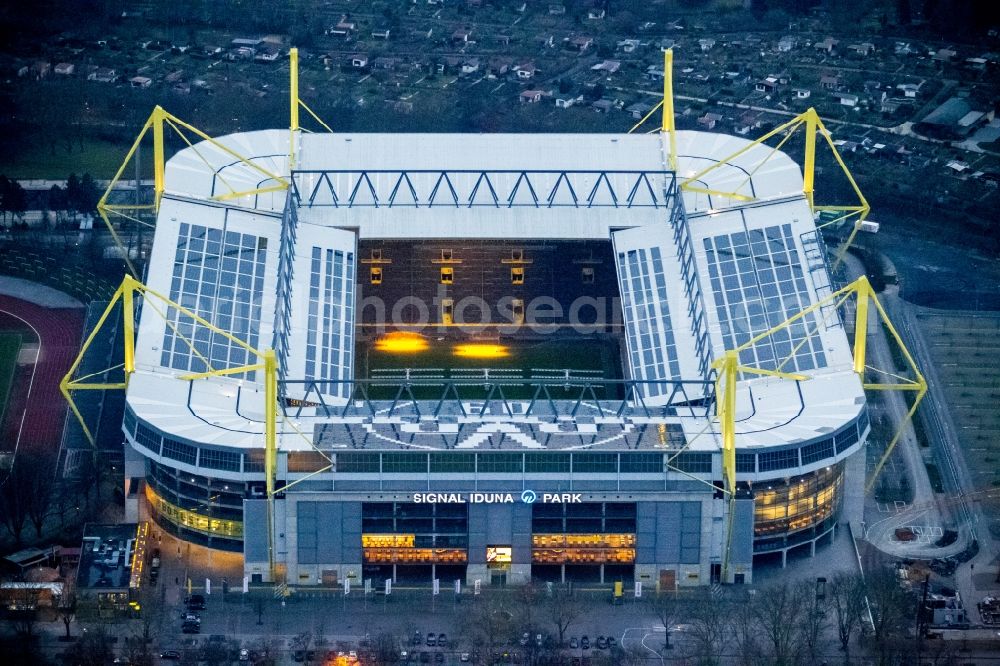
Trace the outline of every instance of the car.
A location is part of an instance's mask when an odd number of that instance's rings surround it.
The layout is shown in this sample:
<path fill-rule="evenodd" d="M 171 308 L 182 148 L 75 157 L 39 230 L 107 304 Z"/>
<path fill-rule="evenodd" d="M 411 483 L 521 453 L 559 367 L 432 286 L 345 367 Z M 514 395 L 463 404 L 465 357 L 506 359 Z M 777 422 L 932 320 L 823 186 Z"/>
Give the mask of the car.
<path fill-rule="evenodd" d="M 530 639 L 530 636 L 528 632 L 524 632 L 519 640 L 520 645 L 524 646 L 527 645 Z"/>
<path fill-rule="evenodd" d="M 182 626 L 182 633 L 189 634 L 195 634 L 200 633 L 200 625 L 196 623 L 184 623 Z"/>
<path fill-rule="evenodd" d="M 250 661 L 250 654 L 249 650 L 244 648 L 239 651 L 239 661 Z"/>
<path fill-rule="evenodd" d="M 297 650 L 293 652 L 293 660 L 300 663 L 305 660 L 305 650 Z"/>
<path fill-rule="evenodd" d="M 586 650 L 590 649 L 590 641 L 588 636 L 584 635 L 581 639 L 580 644 L 581 649 Z"/>
<path fill-rule="evenodd" d="M 617 646 L 617 642 L 615 638 L 616 637 L 610 636 L 607 639 L 607 644 L 609 649 L 613 649 Z"/>
<path fill-rule="evenodd" d="M 200 625 L 201 619 L 197 614 L 188 612 L 182 612 L 181 618 L 183 622 L 188 623 L 195 623 Z"/>
<path fill-rule="evenodd" d="M 420 655 L 420 663 L 430 663 L 431 658 L 429 652 L 422 652 Z"/>
<path fill-rule="evenodd" d="M 405 663 L 409 660 L 409 654 L 407 650 L 401 650 L 399 654 L 399 661 Z M 328 660 L 330 660 L 329 656 L 328 655 Z"/>
<path fill-rule="evenodd" d="M 421 645 L 422 641 L 422 635 L 420 631 L 415 631 L 412 641 L 412 646 L 417 646 Z"/>
<path fill-rule="evenodd" d="M 579 647 L 579 642 L 577 638 L 578 637 L 573 636 L 572 638 L 571 636 L 569 643 L 569 647 L 572 649 L 578 649 Z"/>
<path fill-rule="evenodd" d="M 465 663 L 470 662 L 471 658 L 471 657 L 470 653 L 466 652 L 462 652 L 460 656 L 460 662 Z"/>
<path fill-rule="evenodd" d="M 439 664 L 444 662 L 445 661 L 444 654 L 440 652 L 436 652 L 434 657 L 434 661 Z"/>
<path fill-rule="evenodd" d="M 448 646 L 448 641 L 447 637 L 445 633 L 439 633 L 437 639 L 437 646 L 443 648 Z"/>
<path fill-rule="evenodd" d="M 538 648 L 541 648 L 543 645 L 543 636 L 541 633 L 537 633 L 535 637 L 535 643 Z"/>
<path fill-rule="evenodd" d="M 607 649 L 608 645 L 606 638 L 602 634 L 596 638 L 596 648 L 602 650 Z"/>
<path fill-rule="evenodd" d="M 437 642 L 436 634 L 432 633 L 428 633 L 426 636 L 426 646 L 431 647 L 435 647 Z"/>
<path fill-rule="evenodd" d="M 199 594 L 195 594 L 188 597 L 185 601 L 187 608 L 191 610 L 204 610 L 206 602 L 204 596 Z"/>
<path fill-rule="evenodd" d="M 159 654 L 160 659 L 167 660 L 179 660 L 181 657 L 181 653 L 176 650 L 165 650 Z"/>

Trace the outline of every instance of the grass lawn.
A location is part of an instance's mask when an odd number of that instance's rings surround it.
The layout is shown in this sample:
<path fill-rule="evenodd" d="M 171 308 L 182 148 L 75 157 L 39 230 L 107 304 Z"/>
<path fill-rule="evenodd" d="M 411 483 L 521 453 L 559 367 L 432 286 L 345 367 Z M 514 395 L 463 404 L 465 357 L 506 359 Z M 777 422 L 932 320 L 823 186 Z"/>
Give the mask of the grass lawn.
<path fill-rule="evenodd" d="M 507 379 L 518 379 L 539 376 L 542 370 L 592 371 L 575 375 L 595 379 L 621 379 L 618 342 L 610 338 L 534 340 L 503 339 L 498 344 L 505 348 L 504 355 L 481 357 L 459 355 L 462 342 L 428 338 L 426 349 L 401 353 L 377 349 L 375 345 L 359 343 L 357 377 L 376 380 L 385 378 L 387 386 L 372 387 L 371 398 L 383 399 L 395 397 L 399 379 L 403 377 L 407 368 L 425 372 L 412 375 L 417 379 L 421 374 L 432 375 L 434 380 L 470 378 L 473 373 L 462 373 L 462 369 L 476 371 L 474 375 L 477 379 L 482 377 L 481 369 L 512 371 L 493 375 Z M 503 387 L 506 398 L 531 398 L 535 390 L 526 385 Z M 478 385 L 459 388 L 461 398 L 476 399 L 486 397 L 487 391 Z M 441 397 L 443 386 L 439 385 L 414 392 L 418 398 L 436 399 Z M 550 390 L 554 399 L 576 398 L 580 389 L 571 389 L 565 396 L 563 389 L 554 386 Z"/>
<path fill-rule="evenodd" d="M 126 144 L 113 143 L 96 139 L 83 139 L 81 151 L 80 144 L 74 141 L 71 152 L 67 152 L 65 145 L 56 145 L 54 153 L 48 142 L 35 135 L 20 141 L 16 148 L 0 156 L 0 174 L 19 179 L 66 179 L 70 173 L 82 174 L 88 173 L 97 180 L 111 179 L 121 165 L 130 146 Z M 152 142 L 143 141 L 140 177 L 152 179 Z M 134 163 L 127 168 L 124 178 L 134 178 L 135 170 Z"/>
<path fill-rule="evenodd" d="M 19 333 L 0 332 L 0 422 L 3 421 L 6 406 L 12 382 L 18 354 L 21 344 L 21 337 Z"/>

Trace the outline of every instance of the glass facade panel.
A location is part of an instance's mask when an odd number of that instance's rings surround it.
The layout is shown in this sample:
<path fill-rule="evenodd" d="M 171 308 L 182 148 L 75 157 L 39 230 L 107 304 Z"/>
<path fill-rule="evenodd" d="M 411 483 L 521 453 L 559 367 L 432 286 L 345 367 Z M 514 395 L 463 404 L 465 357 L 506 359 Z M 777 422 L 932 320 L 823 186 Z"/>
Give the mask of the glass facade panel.
<path fill-rule="evenodd" d="M 490 454 L 477 454 L 477 465 L 479 473 L 518 473 L 522 472 L 522 464 L 523 456 L 519 453 L 490 453 Z"/>
<path fill-rule="evenodd" d="M 754 532 L 756 537 L 766 537 L 776 535 L 784 535 L 814 527 L 834 515 L 838 511 L 843 478 L 843 463 L 790 479 L 788 483 L 772 482 L 765 486 L 754 487 L 755 511 Z"/>

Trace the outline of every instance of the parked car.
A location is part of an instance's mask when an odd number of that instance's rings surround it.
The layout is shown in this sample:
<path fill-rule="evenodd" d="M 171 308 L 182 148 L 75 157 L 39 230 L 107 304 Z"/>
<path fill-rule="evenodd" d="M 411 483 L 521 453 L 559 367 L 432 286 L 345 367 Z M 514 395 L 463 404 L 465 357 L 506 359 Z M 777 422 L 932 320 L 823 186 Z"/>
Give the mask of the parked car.
<path fill-rule="evenodd" d="M 436 634 L 432 633 L 428 633 L 426 636 L 426 646 L 431 647 L 435 647 L 437 642 Z"/>
<path fill-rule="evenodd" d="M 470 662 L 471 658 L 471 657 L 470 653 L 466 652 L 462 652 L 460 656 L 460 662 L 465 663 Z"/>
<path fill-rule="evenodd" d="M 541 633 L 537 633 L 535 637 L 535 642 L 537 647 L 540 648 L 543 646 L 543 636 Z"/>
<path fill-rule="evenodd" d="M 608 645 L 606 638 L 602 635 L 597 637 L 596 641 L 596 645 L 597 649 L 601 649 L 602 650 L 607 649 Z"/>
<path fill-rule="evenodd" d="M 205 608 L 206 601 L 204 596 L 199 594 L 195 594 L 188 597 L 185 601 L 187 608 L 191 610 L 204 610 Z"/>
<path fill-rule="evenodd" d="M 613 649 L 617 646 L 617 642 L 615 637 L 611 636 L 610 635 L 607 639 L 607 644 L 609 649 Z"/>
<path fill-rule="evenodd" d="M 519 640 L 520 645 L 525 646 L 527 645 L 530 639 L 530 636 L 528 632 L 524 632 Z"/>
<path fill-rule="evenodd" d="M 421 645 L 422 641 L 422 635 L 420 631 L 415 631 L 412 641 L 412 646 L 417 646 Z"/>
<path fill-rule="evenodd" d="M 590 641 L 588 636 L 584 635 L 581 639 L 580 643 L 580 647 L 584 650 L 590 649 Z"/>
<path fill-rule="evenodd" d="M 569 647 L 572 649 L 578 649 L 579 647 L 579 642 L 577 638 L 578 637 L 573 636 L 572 638 L 571 636 L 569 643 Z"/>
<path fill-rule="evenodd" d="M 447 637 L 445 633 L 439 633 L 437 639 L 437 646 L 443 648 L 448 646 L 448 641 Z"/>
<path fill-rule="evenodd" d="M 179 660 L 181 657 L 181 653 L 176 650 L 165 650 L 159 654 L 160 659 L 167 660 Z"/>
<path fill-rule="evenodd" d="M 249 650 L 244 648 L 239 651 L 239 661 L 250 661 L 250 654 Z"/>
<path fill-rule="evenodd" d="M 189 623 L 195 623 L 200 625 L 201 619 L 197 614 L 184 611 L 181 615 L 182 622 Z"/>

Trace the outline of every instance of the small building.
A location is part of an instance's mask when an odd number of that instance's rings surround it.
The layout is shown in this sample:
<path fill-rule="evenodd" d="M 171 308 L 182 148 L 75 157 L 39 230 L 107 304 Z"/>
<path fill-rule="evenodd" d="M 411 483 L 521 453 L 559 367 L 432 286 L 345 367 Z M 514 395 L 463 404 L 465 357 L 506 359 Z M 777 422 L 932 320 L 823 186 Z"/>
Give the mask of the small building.
<path fill-rule="evenodd" d="M 779 52 L 786 53 L 794 49 L 797 44 L 797 40 L 795 37 L 786 35 L 779 39 L 777 45 L 777 49 Z"/>
<path fill-rule="evenodd" d="M 520 93 L 519 98 L 520 103 L 524 104 L 531 103 L 537 103 L 541 101 L 544 91 L 540 90 L 525 90 Z"/>
<path fill-rule="evenodd" d="M 716 125 L 724 118 L 719 114 L 711 112 L 707 112 L 696 120 L 699 126 L 705 129 L 710 130 L 714 129 Z"/>
<path fill-rule="evenodd" d="M 755 91 L 767 94 L 772 94 L 776 92 L 778 88 L 778 81 L 776 77 L 770 76 L 755 83 Z"/>
<path fill-rule="evenodd" d="M 838 90 L 841 84 L 841 80 L 839 76 L 833 75 L 822 75 L 820 79 L 820 84 L 823 89 L 830 91 L 834 91 Z"/>
<path fill-rule="evenodd" d="M 477 58 L 471 58 L 462 62 L 461 67 L 461 73 L 466 75 L 475 73 L 479 71 L 480 67 L 480 60 Z"/>
<path fill-rule="evenodd" d="M 953 49 L 943 48 L 934 52 L 931 57 L 935 62 L 948 63 L 958 54 Z"/>
<path fill-rule="evenodd" d="M 761 113 L 753 111 L 746 111 L 737 119 L 734 127 L 737 134 L 745 135 L 762 127 Z"/>
<path fill-rule="evenodd" d="M 471 30 L 466 28 L 459 28 L 454 31 L 451 36 L 451 41 L 453 44 L 462 45 L 468 43 L 472 34 Z"/>
<path fill-rule="evenodd" d="M 566 38 L 565 42 L 568 48 L 579 53 L 583 53 L 593 46 L 594 40 L 592 37 L 577 35 L 572 37 Z"/>
<path fill-rule="evenodd" d="M 859 99 L 858 95 L 838 92 L 833 94 L 833 97 L 838 100 L 841 105 L 851 107 L 855 107 L 858 105 Z"/>
<path fill-rule="evenodd" d="M 233 49 L 244 48 L 256 49 L 263 41 L 262 39 L 254 38 L 236 38 L 231 40 L 230 47 Z"/>
<path fill-rule="evenodd" d="M 716 40 L 712 38 L 702 38 L 697 41 L 702 52 L 706 52 L 711 50 L 716 45 Z"/>
<path fill-rule="evenodd" d="M 592 103 L 592 107 L 595 112 L 602 113 L 607 113 L 615 108 L 615 101 L 608 99 L 599 99 Z"/>
<path fill-rule="evenodd" d="M 152 79 L 148 77 L 142 76 L 134 76 L 129 81 L 131 87 L 140 89 L 149 88 L 152 84 Z"/>
<path fill-rule="evenodd" d="M 169 84 L 173 84 L 178 82 L 182 80 L 184 74 L 183 70 L 176 70 L 164 76 L 164 82 Z"/>
<path fill-rule="evenodd" d="M 63 62 L 56 65 L 54 69 L 54 74 L 62 76 L 69 76 L 73 74 L 75 70 L 75 65 L 71 63 L 67 63 Z"/>
<path fill-rule="evenodd" d="M 862 43 L 856 43 L 848 46 L 848 50 L 861 57 L 867 57 L 876 51 L 875 45 L 869 42 L 864 42 Z"/>
<path fill-rule="evenodd" d="M 398 58 L 382 56 L 376 58 L 371 61 L 373 68 L 384 70 L 394 70 L 400 62 Z"/>
<path fill-rule="evenodd" d="M 832 54 L 840 41 L 832 37 L 828 37 L 823 40 L 817 42 L 813 45 L 815 49 L 825 52 L 827 54 Z"/>
<path fill-rule="evenodd" d="M 664 77 L 664 73 L 662 67 L 658 65 L 648 65 L 643 76 L 647 79 L 653 81 L 662 80 Z"/>
<path fill-rule="evenodd" d="M 792 89 L 796 99 L 806 99 L 810 98 L 811 94 L 811 90 L 807 88 L 796 87 Z"/>
<path fill-rule="evenodd" d="M 281 50 L 279 47 L 271 45 L 266 45 L 258 49 L 254 59 L 259 62 L 273 62 L 277 61 L 281 54 Z"/>
<path fill-rule="evenodd" d="M 970 116 L 970 112 L 977 113 L 966 98 L 956 97 L 951 97 L 928 114 L 915 125 L 914 129 L 919 133 L 933 138 L 946 139 L 964 139 L 971 131 L 974 123 L 982 114 L 977 117 Z"/>
<path fill-rule="evenodd" d="M 368 56 L 364 54 L 356 54 L 351 57 L 350 63 L 353 68 L 363 68 L 367 67 L 369 60 Z"/>
<path fill-rule="evenodd" d="M 489 59 L 487 71 L 488 76 L 495 78 L 507 74 L 513 65 L 513 61 L 511 58 L 504 56 L 496 56 Z"/>
<path fill-rule="evenodd" d="M 583 96 L 578 96 L 576 97 L 559 97 L 555 98 L 555 106 L 558 108 L 569 108 L 583 101 Z"/>
<path fill-rule="evenodd" d="M 588 20 L 601 20 L 605 18 L 606 14 L 605 9 L 601 8 L 592 8 L 588 11 L 587 16 Z"/>
<path fill-rule="evenodd" d="M 103 67 L 99 67 L 87 75 L 88 80 L 99 82 L 108 83 L 114 82 L 117 78 L 117 74 L 115 69 Z"/>
<path fill-rule="evenodd" d="M 611 74 L 617 72 L 621 66 L 621 62 L 616 60 L 604 60 L 603 62 L 595 64 L 591 68 L 592 71 L 602 71 Z"/>
<path fill-rule="evenodd" d="M 33 611 L 46 608 L 55 608 L 63 594 L 65 584 L 61 582 L 26 582 L 12 581 L 0 584 L 0 609 L 11 611 Z"/>
<path fill-rule="evenodd" d="M 356 24 L 352 21 L 348 21 L 346 16 L 342 16 L 339 22 L 325 31 L 325 34 L 335 36 L 348 36 L 356 30 Z"/>
<path fill-rule="evenodd" d="M 625 109 L 635 120 L 640 120 L 646 116 L 652 109 L 654 105 L 644 101 L 638 101 L 626 107 Z"/>
<path fill-rule="evenodd" d="M 903 93 L 903 97 L 912 99 L 916 98 L 919 91 L 923 84 L 923 80 L 919 84 L 909 83 L 897 84 L 896 88 Z"/>
<path fill-rule="evenodd" d="M 640 45 L 640 41 L 636 39 L 624 39 L 616 43 L 616 48 L 625 53 L 632 53 L 636 51 Z"/>
<path fill-rule="evenodd" d="M 533 78 L 538 71 L 534 63 L 529 61 L 518 65 L 514 67 L 514 72 L 515 70 L 518 79 L 523 80 L 529 80 Z"/>
<path fill-rule="evenodd" d="M 103 524 L 89 524 L 85 525 L 75 589 L 77 595 L 78 611 L 81 615 L 96 615 L 102 617 L 111 617 L 127 611 L 144 583 L 143 575 L 147 568 L 149 524 L 145 523 Z"/>
<path fill-rule="evenodd" d="M 371 37 L 375 39 L 379 39 L 388 40 L 390 37 L 390 28 L 381 28 L 371 31 Z"/>

